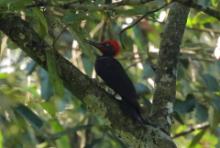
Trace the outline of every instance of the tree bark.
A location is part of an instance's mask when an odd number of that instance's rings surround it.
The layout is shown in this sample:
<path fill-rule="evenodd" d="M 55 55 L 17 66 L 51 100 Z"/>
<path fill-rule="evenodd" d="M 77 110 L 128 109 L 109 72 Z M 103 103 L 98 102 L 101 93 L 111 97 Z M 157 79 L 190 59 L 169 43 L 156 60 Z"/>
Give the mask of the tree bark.
<path fill-rule="evenodd" d="M 183 36 L 187 19 L 187 17 L 189 13 L 189 8 L 179 3 L 175 2 L 171 5 L 171 6 L 166 25 L 165 26 L 164 31 L 162 35 L 158 60 L 158 64 L 156 72 L 156 80 L 155 78 L 156 87 L 154 95 L 153 105 L 154 107 L 154 118 L 160 125 L 163 129 L 169 133 L 170 128 L 171 124 L 171 120 L 173 109 L 173 105 L 175 100 L 176 92 L 176 83 L 177 67 L 178 57 L 180 50 L 180 46 Z"/>

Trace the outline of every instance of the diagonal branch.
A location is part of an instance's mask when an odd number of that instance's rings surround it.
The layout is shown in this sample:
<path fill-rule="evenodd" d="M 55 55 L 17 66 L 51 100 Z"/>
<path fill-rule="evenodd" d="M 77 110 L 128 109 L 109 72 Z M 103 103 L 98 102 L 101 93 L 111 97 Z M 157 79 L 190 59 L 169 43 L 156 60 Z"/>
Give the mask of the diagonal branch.
<path fill-rule="evenodd" d="M 211 126 L 207 123 L 203 123 L 201 124 L 200 124 L 192 126 L 188 129 L 182 132 L 176 134 L 172 136 L 173 140 L 175 138 L 179 138 L 179 137 L 187 135 L 193 132 L 194 132 L 194 131 L 199 129 L 200 130 L 205 130 Z"/>
<path fill-rule="evenodd" d="M 136 25 L 142 20 L 148 16 L 149 15 L 161 10 L 162 9 L 166 7 L 170 4 L 173 2 L 169 3 L 166 3 L 161 6 L 160 7 L 150 11 L 145 12 L 142 16 L 138 18 L 133 22 L 129 25 L 121 30 L 119 33 L 119 38 L 123 48 L 124 48 L 124 45 L 122 39 L 122 34 L 129 29 L 130 29 Z"/>
<path fill-rule="evenodd" d="M 143 19 L 149 15 L 154 13 L 164 8 L 170 4 L 172 3 L 166 3 L 164 4 L 160 7 L 156 9 L 149 11 L 145 12 L 145 14 L 138 18 L 132 23 L 126 27 L 121 30 L 119 34 L 121 35 L 122 33 L 136 25 Z"/>
<path fill-rule="evenodd" d="M 82 73 L 67 60 L 59 54 L 60 53 L 55 52 L 56 62 L 59 77 L 63 80 L 65 87 L 71 91 L 76 97 L 80 99 L 91 112 L 106 119 L 106 125 L 113 130 L 118 137 L 125 143 L 130 147 L 155 147 L 162 146 L 166 145 L 167 148 L 171 148 L 176 147 L 171 138 L 159 130 L 152 127 L 145 126 L 141 126 L 134 123 L 128 118 L 123 116 L 120 109 L 117 101 L 103 90 L 97 86 L 98 85 L 94 82 L 87 76 Z M 40 65 L 46 69 L 47 68 L 46 57 L 46 50 L 50 50 L 51 47 L 32 29 L 28 22 L 24 21 L 20 17 L 13 14 L 5 13 L 0 13 L 0 30 L 3 32 L 14 42 L 30 57 L 34 60 Z"/>

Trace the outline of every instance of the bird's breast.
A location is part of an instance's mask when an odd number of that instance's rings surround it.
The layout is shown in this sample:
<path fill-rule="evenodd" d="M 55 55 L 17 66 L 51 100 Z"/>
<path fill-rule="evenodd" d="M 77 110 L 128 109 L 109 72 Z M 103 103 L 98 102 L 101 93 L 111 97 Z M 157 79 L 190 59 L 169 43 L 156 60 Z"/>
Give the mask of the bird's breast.
<path fill-rule="evenodd" d="M 117 62 L 114 58 L 106 57 L 98 57 L 95 63 L 95 69 L 97 74 L 99 75 L 103 72 L 107 73 L 108 72 L 113 70 L 114 66 Z"/>

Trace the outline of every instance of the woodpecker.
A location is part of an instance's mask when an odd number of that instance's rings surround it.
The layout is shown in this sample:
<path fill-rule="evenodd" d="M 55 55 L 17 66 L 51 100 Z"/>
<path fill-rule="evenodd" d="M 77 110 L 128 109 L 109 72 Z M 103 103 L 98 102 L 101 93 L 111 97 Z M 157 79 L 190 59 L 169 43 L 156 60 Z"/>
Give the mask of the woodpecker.
<path fill-rule="evenodd" d="M 116 40 L 110 39 L 112 40 L 107 40 L 100 43 L 92 41 L 86 40 L 87 43 L 95 47 L 100 51 L 102 55 L 101 56 L 97 56 L 95 64 L 95 69 L 98 76 L 100 76 L 105 83 L 118 94 L 120 95 L 122 99 L 120 102 L 120 106 L 123 112 L 129 116 L 134 120 L 143 125 L 144 124 L 150 124 L 142 118 L 141 113 L 141 108 L 137 100 L 138 98 L 135 88 L 132 82 L 128 76 L 120 63 L 114 57 L 118 55 L 120 51 L 120 45 L 118 41 Z"/>

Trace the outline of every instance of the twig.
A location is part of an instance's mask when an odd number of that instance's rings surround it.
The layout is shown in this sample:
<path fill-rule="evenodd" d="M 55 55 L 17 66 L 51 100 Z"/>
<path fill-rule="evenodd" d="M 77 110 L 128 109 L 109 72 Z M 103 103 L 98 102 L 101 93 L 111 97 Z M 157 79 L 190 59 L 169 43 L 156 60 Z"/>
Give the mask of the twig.
<path fill-rule="evenodd" d="M 53 47 L 55 50 L 55 46 L 58 40 L 59 40 L 61 36 L 66 30 L 68 26 L 69 25 L 65 26 L 64 27 L 56 37 L 54 38 L 53 43 Z"/>
<path fill-rule="evenodd" d="M 169 2 L 171 3 L 166 3 L 160 7 L 156 9 L 149 11 L 148 11 L 143 15 L 137 19 L 132 23 L 123 29 L 119 32 L 119 38 L 122 45 L 123 48 L 124 46 L 122 40 L 122 33 L 123 33 L 127 30 L 131 28 L 137 24 L 148 15 L 149 15 L 158 11 L 164 8 L 173 2 Z"/>
<path fill-rule="evenodd" d="M 148 11 L 142 16 L 140 17 L 128 26 L 121 30 L 119 34 L 121 35 L 122 33 L 131 28 L 137 24 L 148 15 L 149 15 L 158 11 L 164 8 L 170 4 L 173 2 L 169 3 L 166 3 L 160 7 L 154 10 Z"/>
<path fill-rule="evenodd" d="M 185 131 L 178 133 L 171 137 L 174 139 L 175 138 L 179 138 L 179 137 L 187 135 L 191 133 L 196 130 L 200 129 L 201 130 L 207 130 L 205 129 L 209 128 L 210 124 L 209 126 L 209 123 L 201 123 L 203 124 L 199 124 L 191 127 Z"/>

